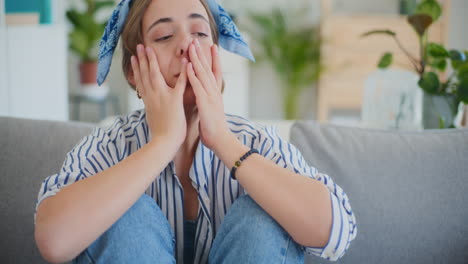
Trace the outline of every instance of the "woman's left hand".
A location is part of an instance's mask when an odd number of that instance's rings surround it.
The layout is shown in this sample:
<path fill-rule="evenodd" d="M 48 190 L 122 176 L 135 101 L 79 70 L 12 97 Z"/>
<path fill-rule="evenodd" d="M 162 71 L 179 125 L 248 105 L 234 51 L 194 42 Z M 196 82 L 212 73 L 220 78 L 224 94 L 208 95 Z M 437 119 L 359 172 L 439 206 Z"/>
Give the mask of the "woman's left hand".
<path fill-rule="evenodd" d="M 211 46 L 212 68 L 205 56 L 200 56 L 202 50 L 196 39 L 189 47 L 189 54 L 191 62 L 187 66 L 187 75 L 194 92 L 200 120 L 199 127 L 200 137 L 204 145 L 216 152 L 216 148 L 228 137 L 232 135 L 228 128 L 225 116 L 222 92 L 222 73 L 219 55 L 218 48 L 215 44 Z"/>

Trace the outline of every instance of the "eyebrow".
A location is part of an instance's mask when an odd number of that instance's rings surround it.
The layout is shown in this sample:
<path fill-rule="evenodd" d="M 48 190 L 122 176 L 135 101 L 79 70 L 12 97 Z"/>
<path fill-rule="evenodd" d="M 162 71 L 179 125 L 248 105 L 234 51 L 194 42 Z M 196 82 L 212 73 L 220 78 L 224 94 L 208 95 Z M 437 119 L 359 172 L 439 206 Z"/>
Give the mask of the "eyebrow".
<path fill-rule="evenodd" d="M 148 28 L 147 32 L 148 32 L 155 26 L 162 23 L 172 23 L 174 20 L 171 18 L 167 17 L 165 18 L 161 18 L 156 21 Z M 209 21 L 202 15 L 197 13 L 193 13 L 188 16 L 189 19 L 201 19 L 205 21 L 205 22 L 209 24 Z"/>

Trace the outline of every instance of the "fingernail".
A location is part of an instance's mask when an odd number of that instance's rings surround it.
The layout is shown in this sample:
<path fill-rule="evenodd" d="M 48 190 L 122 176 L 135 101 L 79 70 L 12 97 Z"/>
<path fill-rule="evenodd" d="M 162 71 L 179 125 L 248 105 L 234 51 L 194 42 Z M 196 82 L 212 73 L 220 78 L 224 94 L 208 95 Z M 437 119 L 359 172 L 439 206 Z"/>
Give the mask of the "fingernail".
<path fill-rule="evenodd" d="M 185 58 L 182 59 L 182 64 L 185 64 L 189 61 Z"/>
<path fill-rule="evenodd" d="M 139 44 L 137 46 L 137 51 L 139 52 L 143 52 L 143 45 Z"/>
<path fill-rule="evenodd" d="M 196 46 L 199 47 L 200 47 L 200 43 L 198 39 L 195 39 Z"/>
<path fill-rule="evenodd" d="M 214 48 L 215 53 L 218 53 L 218 47 L 215 43 Z"/>
<path fill-rule="evenodd" d="M 149 53 L 151 52 L 151 48 L 150 47 L 146 47 L 146 52 Z"/>

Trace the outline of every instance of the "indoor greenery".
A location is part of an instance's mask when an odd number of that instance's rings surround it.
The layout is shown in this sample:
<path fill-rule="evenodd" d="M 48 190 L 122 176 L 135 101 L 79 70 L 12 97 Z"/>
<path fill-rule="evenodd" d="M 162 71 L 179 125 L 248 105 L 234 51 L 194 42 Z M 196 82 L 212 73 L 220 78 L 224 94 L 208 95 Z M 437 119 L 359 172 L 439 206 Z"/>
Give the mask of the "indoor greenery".
<path fill-rule="evenodd" d="M 74 8 L 70 9 L 66 13 L 67 18 L 73 26 L 72 30 L 69 34 L 70 47 L 80 58 L 82 62 L 92 62 L 97 61 L 97 53 L 98 42 L 102 36 L 107 22 L 98 22 L 96 16 L 101 9 L 114 6 L 114 0 L 108 0 L 101 1 L 97 0 L 84 0 L 86 5 L 85 10 L 81 12 Z"/>
<path fill-rule="evenodd" d="M 451 120 L 456 116 L 458 109 L 460 103 L 468 104 L 468 51 L 462 51 L 454 49 L 448 50 L 441 44 L 428 41 L 428 30 L 433 23 L 437 21 L 442 14 L 442 9 L 439 3 L 435 0 L 423 0 L 418 5 L 414 13 L 409 15 L 407 18 L 408 23 L 413 27 L 418 37 L 420 50 L 417 56 L 410 53 L 403 45 L 394 31 L 386 29 L 375 30 L 364 33 L 363 36 L 382 34 L 392 37 L 396 42 L 401 50 L 406 54 L 416 72 L 420 78 L 418 84 L 431 99 L 435 96 L 442 97 L 446 99 L 450 106 L 452 118 L 448 118 Z M 388 67 L 392 64 L 393 57 L 392 53 L 386 52 L 379 61 L 378 67 L 383 69 Z M 439 128 L 453 127 L 453 124 L 447 124 L 442 116 L 439 114 Z M 444 78 L 440 78 L 445 72 L 448 77 Z"/>
<path fill-rule="evenodd" d="M 247 29 L 261 48 L 261 52 L 254 54 L 259 61 L 265 60 L 270 62 L 281 80 L 284 98 L 283 107 L 286 119 L 290 120 L 298 118 L 298 100 L 302 92 L 305 88 L 310 87 L 318 80 L 320 72 L 320 49 L 321 43 L 318 28 L 312 25 L 300 25 L 292 23 L 282 10 L 277 8 L 268 13 L 250 13 L 249 16 L 255 27 Z M 293 16 L 299 19 L 304 17 L 298 15 Z"/>

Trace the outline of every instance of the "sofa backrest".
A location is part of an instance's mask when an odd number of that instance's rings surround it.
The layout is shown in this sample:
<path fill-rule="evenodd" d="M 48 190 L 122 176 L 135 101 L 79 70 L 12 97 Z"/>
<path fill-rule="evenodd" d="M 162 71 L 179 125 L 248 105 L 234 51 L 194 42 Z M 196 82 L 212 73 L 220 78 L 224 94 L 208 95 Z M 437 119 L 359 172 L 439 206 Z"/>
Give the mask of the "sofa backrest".
<path fill-rule="evenodd" d="M 468 130 L 432 130 L 420 132 L 408 132 L 384 131 L 326 125 L 321 125 L 311 121 L 295 122 L 291 130 L 291 141 L 302 153 L 310 165 L 327 174 L 346 192 L 357 221 L 357 237 L 339 263 L 467 263 L 468 256 Z M 329 263 L 317 258 L 309 257 L 307 263 Z"/>
<path fill-rule="evenodd" d="M 34 241 L 34 211 L 38 193 L 41 183 L 46 177 L 59 171 L 65 158 L 66 153 L 84 137 L 92 132 L 93 125 L 84 123 L 48 121 L 0 117 L 0 192 L 1 196 L 0 205 L 0 233 L 2 237 L 0 241 L 0 263 L 45 263 L 38 251 Z"/>

